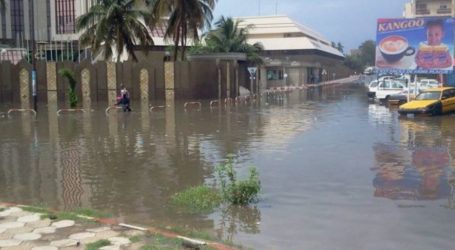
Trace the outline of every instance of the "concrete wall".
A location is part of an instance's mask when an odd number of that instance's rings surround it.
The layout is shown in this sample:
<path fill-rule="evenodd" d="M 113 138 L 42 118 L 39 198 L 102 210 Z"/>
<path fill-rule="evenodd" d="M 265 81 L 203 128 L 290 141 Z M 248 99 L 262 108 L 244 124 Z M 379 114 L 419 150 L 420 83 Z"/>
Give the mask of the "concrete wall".
<path fill-rule="evenodd" d="M 219 62 L 207 60 L 208 61 L 176 62 L 174 70 L 175 78 L 175 93 L 176 99 L 214 99 L 218 98 L 219 90 L 219 84 L 221 84 L 221 97 L 225 98 L 229 95 L 229 97 L 234 98 L 236 93 L 236 70 L 238 73 L 238 78 L 239 86 L 249 86 L 246 65 L 241 63 L 237 64 L 231 61 L 223 61 Z M 227 85 L 228 81 L 230 90 L 228 95 L 227 89 Z"/>
<path fill-rule="evenodd" d="M 68 81 L 58 74 L 58 71 L 63 68 L 69 68 L 74 72 L 77 83 L 76 91 L 78 95 L 79 100 L 87 99 L 91 102 L 109 102 L 114 101 L 109 99 L 109 90 L 114 91 L 114 100 L 121 83 L 127 87 L 131 94 L 133 101 L 146 97 L 149 101 L 160 100 L 164 100 L 164 63 L 163 65 L 164 54 L 160 52 L 151 52 L 146 55 L 141 55 L 138 63 L 132 62 L 114 63 L 112 68 L 114 72 L 108 73 L 107 62 L 98 62 L 93 65 L 90 61 L 72 62 L 50 62 L 38 61 L 36 65 L 37 77 L 37 95 L 39 102 L 48 102 L 50 97 L 56 96 L 56 101 L 63 103 L 61 106 L 66 107 L 68 100 Z M 6 103 L 17 104 L 21 103 L 20 81 L 21 71 L 23 80 L 31 84 L 31 73 L 32 65 L 25 61 L 21 61 L 18 65 L 14 65 L 9 62 L 0 62 L 0 103 Z M 112 88 L 108 86 L 108 79 L 111 79 Z M 31 99 L 31 85 L 30 85 L 28 98 Z M 143 89 L 148 93 L 140 93 Z M 82 84 L 84 82 L 84 95 Z M 84 81 L 81 80 L 84 74 Z"/>

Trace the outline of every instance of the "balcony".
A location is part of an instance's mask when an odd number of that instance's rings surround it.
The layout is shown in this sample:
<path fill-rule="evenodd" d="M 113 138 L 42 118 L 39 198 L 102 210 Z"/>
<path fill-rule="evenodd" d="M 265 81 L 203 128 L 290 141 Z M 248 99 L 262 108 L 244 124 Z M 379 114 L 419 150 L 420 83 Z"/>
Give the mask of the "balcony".
<path fill-rule="evenodd" d="M 426 9 L 416 9 L 416 15 L 430 15 L 430 11 L 429 10 L 425 8 Z"/>
<path fill-rule="evenodd" d="M 452 10 L 448 8 L 443 8 L 445 9 L 439 9 L 437 10 L 437 14 L 443 14 L 450 15 L 452 14 Z"/>

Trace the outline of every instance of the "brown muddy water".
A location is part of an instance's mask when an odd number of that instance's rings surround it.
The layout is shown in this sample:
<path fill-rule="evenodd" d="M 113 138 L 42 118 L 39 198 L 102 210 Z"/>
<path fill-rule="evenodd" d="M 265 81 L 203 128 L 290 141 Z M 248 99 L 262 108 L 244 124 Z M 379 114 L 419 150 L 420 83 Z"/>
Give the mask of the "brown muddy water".
<path fill-rule="evenodd" d="M 395 110 L 368 102 L 364 89 L 359 84 L 330 89 L 295 92 L 282 100 L 270 100 L 259 105 L 234 107 L 228 110 L 209 110 L 206 103 L 201 112 L 184 112 L 181 103 L 166 111 L 148 112 L 148 107 L 133 103 L 133 113 L 112 112 L 108 117 L 104 112 L 106 105 L 91 106 L 94 111 L 84 114 L 64 114 L 57 116 L 53 107 L 40 107 L 37 119 L 26 115 L 14 114 L 9 118 L 0 116 L 0 200 L 29 204 L 40 204 L 61 209 L 86 207 L 109 212 L 126 221 L 143 225 L 186 226 L 211 231 L 221 237 L 254 249 L 443 249 L 453 249 L 455 245 L 455 204 L 454 200 L 455 164 L 452 160 L 455 153 L 455 116 L 400 118 Z M 174 211 L 167 203 L 171 195 L 188 187 L 214 181 L 214 166 L 229 154 L 233 154 L 238 171 L 243 174 L 249 165 L 258 167 L 263 188 L 260 201 L 250 208 L 221 210 L 209 215 L 186 215 Z M 7 110 L 5 105 L 0 108 L 0 112 Z"/>

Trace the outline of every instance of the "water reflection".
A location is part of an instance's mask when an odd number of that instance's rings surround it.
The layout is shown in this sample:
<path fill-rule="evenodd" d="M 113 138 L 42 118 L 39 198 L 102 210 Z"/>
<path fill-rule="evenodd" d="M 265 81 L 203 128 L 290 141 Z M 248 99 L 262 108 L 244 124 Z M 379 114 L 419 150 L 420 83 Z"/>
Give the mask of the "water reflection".
<path fill-rule="evenodd" d="M 451 185 L 449 180 L 453 174 L 453 163 L 454 146 L 450 139 L 454 137 L 454 132 L 450 125 L 454 117 L 442 116 L 444 117 L 416 117 L 411 119 L 405 118 L 398 119 L 399 125 L 399 136 L 393 137 L 392 140 L 398 142 L 393 144 L 376 143 L 373 148 L 375 153 L 376 165 L 373 169 L 377 174 L 373 182 L 376 197 L 383 197 L 395 200 L 434 200 L 450 198 L 451 194 Z M 389 128 L 390 130 L 396 130 L 395 128 Z M 393 135 L 393 131 L 389 132 Z"/>
<path fill-rule="evenodd" d="M 234 237 L 240 232 L 251 234 L 256 234 L 260 233 L 260 229 L 261 215 L 260 210 L 255 206 L 249 207 L 229 206 L 231 207 L 226 207 L 222 210 L 219 222 L 216 226 L 217 237 L 225 240 L 229 242 L 234 242 Z"/>
<path fill-rule="evenodd" d="M 376 144 L 374 147 L 376 162 L 376 167 L 372 169 L 377 173 L 373 183 L 375 190 L 374 196 L 379 197 L 383 197 L 395 200 L 430 200 L 447 198 L 449 193 L 447 177 L 447 171 L 450 164 L 449 156 L 447 150 L 442 148 L 420 148 L 409 151 L 395 146 L 380 144 Z"/>

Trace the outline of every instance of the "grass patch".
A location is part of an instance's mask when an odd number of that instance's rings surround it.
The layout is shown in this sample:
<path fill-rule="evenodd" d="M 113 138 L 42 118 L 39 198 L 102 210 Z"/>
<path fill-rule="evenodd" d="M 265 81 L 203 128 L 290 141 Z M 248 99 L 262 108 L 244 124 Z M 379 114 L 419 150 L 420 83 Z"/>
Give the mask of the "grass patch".
<path fill-rule="evenodd" d="M 137 235 L 129 237 L 129 239 L 131 242 L 132 243 L 136 243 L 142 241 L 142 239 L 145 237 L 142 235 Z"/>
<path fill-rule="evenodd" d="M 91 243 L 87 244 L 87 247 L 86 245 L 85 250 L 97 250 L 101 248 L 102 247 L 107 246 L 111 244 L 109 240 L 98 240 L 98 241 Z"/>
<path fill-rule="evenodd" d="M 156 234 L 153 235 L 149 236 L 148 236 L 146 240 L 146 245 L 142 246 L 139 250 L 164 250 L 162 249 L 171 250 L 180 250 L 189 249 L 184 246 L 183 247 L 183 242 L 181 239 L 171 238 Z M 203 250 L 212 250 L 215 249 L 207 246 L 206 246 L 202 246 L 198 249 Z"/>
<path fill-rule="evenodd" d="M 181 192 L 176 194 L 171 197 L 171 204 L 175 206 L 180 209 L 184 209 L 184 212 L 191 213 L 209 213 L 214 211 L 222 202 L 222 197 L 220 193 L 216 190 L 206 186 L 203 185 L 199 186 L 193 187 Z"/>
<path fill-rule="evenodd" d="M 78 208 L 72 211 L 72 212 L 76 214 L 90 217 L 99 218 L 108 218 L 112 217 L 112 214 L 107 213 L 87 208 Z"/>
<path fill-rule="evenodd" d="M 29 212 L 36 213 L 46 214 L 50 212 L 49 209 L 39 206 L 21 206 L 20 208 L 25 211 Z"/>
<path fill-rule="evenodd" d="M 2 212 L 6 210 L 5 208 L 1 207 L 0 208 L 0 212 Z"/>

